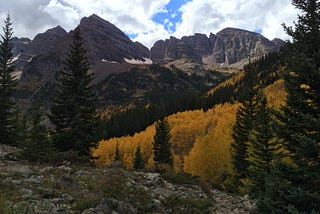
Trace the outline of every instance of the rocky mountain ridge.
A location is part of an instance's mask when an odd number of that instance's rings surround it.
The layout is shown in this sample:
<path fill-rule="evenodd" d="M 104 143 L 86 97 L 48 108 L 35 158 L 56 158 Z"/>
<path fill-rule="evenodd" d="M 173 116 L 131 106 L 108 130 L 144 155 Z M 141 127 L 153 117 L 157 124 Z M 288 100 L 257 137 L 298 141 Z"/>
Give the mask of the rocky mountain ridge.
<path fill-rule="evenodd" d="M 169 39 L 161 40 L 157 41 L 150 50 L 138 42 L 134 42 L 119 29 L 111 23 L 94 14 L 88 17 L 84 17 L 79 24 L 84 40 L 84 44 L 88 51 L 88 56 L 92 64 L 93 70 L 101 73 L 101 67 L 109 68 L 114 64 L 120 64 L 124 63 L 135 64 L 150 64 L 149 58 L 156 63 L 181 59 L 187 59 L 192 60 L 200 64 L 215 65 L 230 65 L 250 57 L 253 58 L 262 56 L 267 53 L 278 50 L 285 43 L 280 39 L 275 39 L 271 41 L 257 33 L 234 28 L 226 28 L 215 34 L 212 33 L 208 36 L 199 33 L 189 36 L 185 36 L 180 39 L 171 36 Z M 20 39 L 16 38 L 13 39 L 13 48 L 17 69 L 23 72 L 22 79 L 34 70 L 48 70 L 41 75 L 44 79 L 48 73 L 56 73 L 60 68 L 61 61 L 63 61 L 68 51 L 68 45 L 71 41 L 71 32 L 67 33 L 61 26 L 58 26 L 39 34 L 32 40 L 25 38 Z M 55 69 L 43 66 L 50 63 L 49 57 L 55 58 L 53 61 L 59 61 Z M 48 75 L 51 77 L 55 75 Z"/>
<path fill-rule="evenodd" d="M 248 56 L 257 57 L 262 55 L 270 51 L 277 50 L 281 44 L 281 40 L 275 40 L 271 42 L 259 34 L 237 29 L 227 29 L 223 30 L 216 35 L 212 34 L 208 37 L 203 34 L 196 34 L 193 36 L 186 36 L 181 39 L 172 37 L 164 41 L 157 41 L 150 51 L 146 47 L 139 43 L 131 40 L 119 29 L 109 22 L 94 14 L 83 18 L 78 26 L 81 30 L 84 42 L 84 47 L 88 50 L 87 54 L 90 61 L 91 67 L 90 72 L 94 73 L 93 85 L 97 85 L 107 79 L 110 75 L 125 72 L 137 66 L 144 67 L 148 64 L 175 60 L 179 62 L 174 65 L 188 73 L 193 73 L 204 76 L 207 72 L 202 63 L 209 65 L 223 64 L 227 65 L 248 58 Z M 58 26 L 43 33 L 39 34 L 32 40 L 14 38 L 13 41 L 14 60 L 16 65 L 16 77 L 20 78 L 17 95 L 18 103 L 23 106 L 30 106 L 31 98 L 35 96 L 40 92 L 46 96 L 52 93 L 57 75 L 63 66 L 63 63 L 69 50 L 68 46 L 71 42 L 72 31 L 66 32 L 62 27 Z M 187 64 L 191 61 L 196 63 Z M 184 66 L 180 66 L 181 62 Z"/>
<path fill-rule="evenodd" d="M 283 46 L 284 42 L 278 38 L 271 41 L 264 37 L 260 34 L 244 30 L 233 28 L 226 28 L 215 34 L 217 35 L 211 33 L 208 38 L 205 34 L 200 34 L 198 33 L 192 36 L 185 36 L 180 39 L 174 37 L 164 40 L 158 40 L 150 50 L 151 59 L 155 62 L 172 61 L 183 58 L 194 60 L 195 62 L 202 63 L 209 65 L 230 65 L 249 58 L 257 58 L 271 52 L 279 50 Z"/>

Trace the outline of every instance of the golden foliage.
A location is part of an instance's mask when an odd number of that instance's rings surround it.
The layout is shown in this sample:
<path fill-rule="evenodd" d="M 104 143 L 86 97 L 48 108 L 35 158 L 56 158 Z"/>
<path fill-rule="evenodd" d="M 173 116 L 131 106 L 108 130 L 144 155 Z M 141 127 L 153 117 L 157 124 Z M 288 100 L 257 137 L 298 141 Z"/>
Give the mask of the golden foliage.
<path fill-rule="evenodd" d="M 213 119 L 214 121 L 213 126 L 211 126 L 206 134 L 198 136 L 195 143 L 193 148 L 190 153 L 190 154 L 185 157 L 185 162 L 184 169 L 185 171 L 194 175 L 197 175 L 212 183 L 218 182 L 223 174 L 232 174 L 231 155 L 230 151 L 231 147 L 231 143 L 233 142 L 232 135 L 232 128 L 235 122 L 235 118 L 237 110 L 240 104 L 228 104 L 214 106 L 213 110 L 214 114 Z"/>
<path fill-rule="evenodd" d="M 153 148 L 152 144 L 153 140 L 153 136 L 155 132 L 154 126 L 149 126 L 145 131 L 140 133 L 136 133 L 133 137 L 127 136 L 119 138 L 114 138 L 107 140 L 100 141 L 98 148 L 93 150 L 93 155 L 100 158 L 96 162 L 96 164 L 101 165 L 105 165 L 113 161 L 116 149 L 116 144 L 119 143 L 119 148 L 121 159 L 123 163 L 126 168 L 132 168 L 132 164 L 136 149 L 138 145 L 140 145 L 143 156 L 146 162 L 146 168 L 153 168 Z"/>
<path fill-rule="evenodd" d="M 228 85 L 233 85 L 238 82 L 243 78 L 245 73 L 244 71 L 241 71 L 232 77 L 221 83 L 220 84 L 209 91 L 208 94 L 209 95 L 213 93 L 218 89 L 222 87 L 224 87 Z"/>
<path fill-rule="evenodd" d="M 214 113 L 211 111 L 204 112 L 200 109 L 195 111 L 188 111 L 172 115 L 167 119 L 171 128 L 171 132 L 172 137 L 171 140 L 174 160 L 175 166 L 173 167 L 177 170 L 181 169 L 183 165 L 184 156 L 187 155 L 192 148 L 197 136 L 206 134 L 211 126 L 214 125 L 213 117 Z M 119 143 L 119 148 L 123 163 L 126 168 L 132 168 L 132 161 L 134 157 L 136 146 L 141 145 L 141 152 L 146 162 L 146 168 L 153 168 L 153 148 L 152 144 L 155 131 L 154 124 L 142 132 L 136 134 L 132 137 L 128 136 L 101 141 L 97 149 L 93 150 L 93 156 L 101 157 L 95 162 L 99 165 L 105 165 L 113 161 L 117 143 Z"/>
<path fill-rule="evenodd" d="M 282 105 L 284 105 L 285 104 L 286 94 L 285 90 L 284 81 L 285 80 L 281 79 L 274 82 L 274 83 L 268 86 L 264 89 L 264 92 L 266 96 L 269 108 L 270 107 L 274 107 L 277 109 Z"/>
<path fill-rule="evenodd" d="M 182 112 L 169 116 L 168 120 L 171 130 L 171 139 L 174 164 L 174 171 L 178 171 L 182 170 L 193 175 L 199 176 L 203 179 L 211 183 L 221 183 L 226 176 L 233 174 L 231 155 L 231 144 L 233 143 L 232 134 L 232 128 L 235 122 L 236 113 L 240 104 L 235 104 L 225 103 L 214 107 L 206 112 L 199 110 Z M 141 152 L 146 164 L 145 169 L 154 169 L 153 156 L 153 137 L 155 133 L 155 127 L 153 125 L 148 127 L 145 131 L 138 133 L 133 136 L 128 136 L 101 141 L 97 149 L 93 150 L 93 155 L 101 157 L 95 162 L 99 165 L 105 165 L 113 161 L 117 142 L 119 145 L 120 155 L 125 167 L 129 169 L 133 167 L 132 163 L 137 146 L 141 145 Z M 269 105 L 277 108 L 285 102 L 286 93 L 285 93 L 283 80 L 279 80 L 264 89 Z M 241 78 L 241 72 L 236 78 Z"/>

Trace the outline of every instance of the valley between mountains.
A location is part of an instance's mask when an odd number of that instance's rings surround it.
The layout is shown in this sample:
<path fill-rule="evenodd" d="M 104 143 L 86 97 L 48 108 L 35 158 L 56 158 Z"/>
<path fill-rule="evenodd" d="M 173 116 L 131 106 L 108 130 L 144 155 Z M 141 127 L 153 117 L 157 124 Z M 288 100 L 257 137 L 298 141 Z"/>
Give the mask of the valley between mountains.
<path fill-rule="evenodd" d="M 78 26 L 69 32 L 59 25 L 36 35 L 33 39 L 14 37 L 10 15 L 5 18 L 0 46 L 0 213 L 78 213 L 85 214 L 102 213 L 311 213 L 320 213 L 320 152 L 319 63 L 320 51 L 319 4 L 317 0 L 303 1 L 293 0 L 293 5 L 302 11 L 293 27 L 284 26 L 284 30 L 294 40 L 285 42 L 277 38 L 270 40 L 258 33 L 234 28 L 226 28 L 208 35 L 198 33 L 180 38 L 170 37 L 158 41 L 149 49 L 139 42 L 134 42 L 119 28 L 95 14 L 82 18 Z"/>

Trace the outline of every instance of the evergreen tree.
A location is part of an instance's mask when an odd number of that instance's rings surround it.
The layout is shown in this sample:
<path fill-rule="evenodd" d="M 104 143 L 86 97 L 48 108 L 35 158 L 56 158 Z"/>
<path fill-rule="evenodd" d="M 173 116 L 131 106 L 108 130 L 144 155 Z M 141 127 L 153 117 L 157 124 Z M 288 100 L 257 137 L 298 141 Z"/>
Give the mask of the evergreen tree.
<path fill-rule="evenodd" d="M 55 151 L 54 146 L 51 141 L 48 134 L 47 128 L 42 124 L 40 123 L 43 121 L 44 115 L 41 109 L 41 105 L 40 103 L 36 103 L 32 105 L 30 113 L 31 115 L 31 122 L 30 127 L 28 130 L 27 137 L 23 145 L 21 145 L 23 149 L 22 156 L 28 160 L 35 162 L 38 161 L 48 161 Z"/>
<path fill-rule="evenodd" d="M 167 165 L 171 167 L 173 166 L 173 160 L 171 150 L 171 143 L 170 141 L 171 137 L 170 132 L 170 128 L 168 123 L 167 118 L 162 118 L 156 122 L 156 132 L 154 136 L 153 148 L 154 154 L 154 158 L 153 158 L 155 165 L 156 170 L 161 170 L 162 166 Z"/>
<path fill-rule="evenodd" d="M 139 170 L 139 169 L 143 169 L 144 167 L 144 160 L 142 156 L 141 151 L 140 145 L 138 145 L 136 150 L 133 162 L 134 169 Z"/>
<path fill-rule="evenodd" d="M 232 147 L 232 158 L 237 180 L 243 179 L 247 177 L 248 173 L 249 162 L 248 160 L 249 154 L 248 150 L 249 146 L 249 135 L 253 128 L 256 120 L 257 114 L 258 95 L 257 80 L 257 72 L 253 64 L 249 64 L 246 68 L 246 72 L 244 78 L 244 80 L 246 87 L 242 95 L 242 104 L 239 108 L 236 115 L 236 122 L 233 128 L 233 132 L 232 136 L 235 142 L 231 145 Z"/>
<path fill-rule="evenodd" d="M 70 47 L 70 52 L 67 57 L 64 68 L 60 73 L 56 94 L 53 100 L 53 104 L 51 107 L 51 113 L 49 117 L 51 121 L 55 126 L 55 132 L 53 135 L 54 142 L 59 151 L 68 151 L 72 150 L 78 152 L 78 156 L 87 157 L 92 160 L 91 151 L 91 147 L 96 147 L 98 141 L 96 132 L 98 124 L 95 103 L 96 105 L 96 97 L 90 84 L 93 78 L 93 74 L 89 74 L 89 64 L 86 55 L 86 51 L 83 46 L 83 41 L 78 27 L 72 34 L 73 41 Z"/>
<path fill-rule="evenodd" d="M 116 147 L 114 161 L 121 161 L 120 152 L 119 148 L 119 144 L 117 142 Z"/>
<path fill-rule="evenodd" d="M 278 131 L 279 140 L 283 141 L 285 149 L 288 151 L 289 162 L 279 162 L 276 167 L 269 183 L 269 188 L 263 201 L 260 201 L 259 209 L 266 213 L 271 211 L 275 213 L 317 213 L 320 209 L 320 120 L 320 41 L 320 2 L 316 0 L 300 1 L 302 0 L 293 0 L 293 5 L 302 11 L 302 14 L 298 16 L 298 22 L 296 22 L 294 28 L 285 26 L 286 32 L 293 38 L 293 42 L 288 45 L 288 71 L 285 77 L 285 83 L 287 94 L 286 101 L 286 105 L 281 108 L 281 114 L 278 119 L 279 123 Z"/>
<path fill-rule="evenodd" d="M 16 144 L 15 135 L 14 121 L 15 113 L 14 108 L 15 110 L 15 104 L 12 97 L 16 89 L 17 82 L 14 78 L 13 72 L 14 72 L 12 48 L 11 40 L 13 33 L 12 26 L 11 28 L 12 23 L 9 14 L 4 21 L 3 34 L 1 37 L 0 46 L 0 144 L 9 144 L 14 145 Z"/>
<path fill-rule="evenodd" d="M 250 195 L 254 198 L 258 198 L 263 197 L 264 193 L 266 190 L 266 177 L 270 174 L 272 169 L 274 165 L 274 161 L 280 154 L 279 150 L 280 148 L 279 142 L 275 140 L 275 136 L 273 128 L 273 122 L 271 109 L 267 105 L 267 100 L 263 95 L 258 96 L 261 97 L 258 104 L 257 113 L 257 117 L 255 125 L 250 135 L 250 141 L 249 166 L 249 179 L 252 184 L 250 188 Z"/>

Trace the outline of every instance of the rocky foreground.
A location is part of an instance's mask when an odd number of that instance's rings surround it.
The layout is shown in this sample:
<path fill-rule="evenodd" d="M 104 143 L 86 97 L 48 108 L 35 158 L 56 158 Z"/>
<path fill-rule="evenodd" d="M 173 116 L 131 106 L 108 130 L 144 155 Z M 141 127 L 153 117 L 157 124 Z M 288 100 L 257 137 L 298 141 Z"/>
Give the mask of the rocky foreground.
<path fill-rule="evenodd" d="M 107 167 L 101 168 L 86 166 L 74 166 L 67 163 L 57 166 L 31 165 L 27 163 L 12 161 L 0 161 L 0 213 L 60 213 L 67 214 L 71 213 L 92 214 L 109 214 L 161 213 L 249 213 L 255 204 L 246 197 L 235 196 L 216 190 L 203 190 L 200 186 L 193 183 L 185 184 L 178 184 L 165 180 L 159 173 L 128 171 L 122 168 L 121 163 L 115 162 Z"/>

